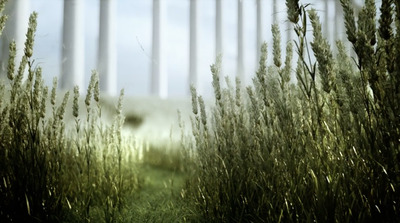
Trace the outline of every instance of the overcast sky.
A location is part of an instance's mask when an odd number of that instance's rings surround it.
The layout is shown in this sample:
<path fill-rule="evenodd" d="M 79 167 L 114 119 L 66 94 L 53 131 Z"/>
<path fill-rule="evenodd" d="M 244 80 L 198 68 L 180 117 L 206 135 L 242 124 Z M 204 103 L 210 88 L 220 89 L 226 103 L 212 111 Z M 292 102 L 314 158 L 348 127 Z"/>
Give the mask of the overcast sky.
<path fill-rule="evenodd" d="M 150 81 L 152 22 L 152 0 L 117 0 L 117 31 L 118 89 L 125 88 L 125 92 L 129 95 L 141 96 L 149 93 Z M 168 90 L 170 96 L 183 96 L 187 93 L 189 52 L 189 0 L 165 0 L 167 3 L 166 44 L 169 86 Z M 50 85 L 53 76 L 60 76 L 60 65 L 62 32 L 63 0 L 32 0 L 30 9 L 39 13 L 34 55 L 36 63 L 43 67 L 45 82 Z M 198 4 L 199 8 L 199 29 L 198 34 L 199 52 L 198 61 L 200 89 L 206 95 L 211 91 L 211 75 L 209 68 L 215 58 L 215 7 L 215 0 L 199 0 Z M 237 19 L 237 0 L 223 0 L 223 61 L 224 74 L 233 77 L 236 71 L 237 33 L 236 25 Z M 96 60 L 98 33 L 99 0 L 85 0 L 85 83 L 88 82 L 90 71 L 96 67 Z M 256 0 L 244 0 L 245 48 L 245 68 L 247 83 L 254 74 L 256 63 Z M 272 16 L 271 0 L 265 0 L 264 5 L 264 23 L 263 38 L 272 45 L 270 31 Z M 283 1 L 278 1 L 278 20 L 281 27 L 283 44 L 286 43 L 285 25 L 286 9 Z M 323 10 L 322 1 L 307 1 L 315 3 L 314 7 L 321 11 Z"/>

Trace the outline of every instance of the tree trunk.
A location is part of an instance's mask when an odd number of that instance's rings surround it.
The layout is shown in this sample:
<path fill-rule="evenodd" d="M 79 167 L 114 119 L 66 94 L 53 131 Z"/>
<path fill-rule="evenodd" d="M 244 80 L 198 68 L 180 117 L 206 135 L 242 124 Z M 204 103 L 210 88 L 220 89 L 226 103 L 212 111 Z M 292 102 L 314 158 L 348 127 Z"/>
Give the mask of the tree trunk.
<path fill-rule="evenodd" d="M 197 0 L 190 0 L 190 54 L 189 75 L 189 84 L 194 85 L 198 90 L 198 86 L 197 61 L 197 12 Z M 190 91 L 190 88 L 188 88 L 188 91 Z"/>
<path fill-rule="evenodd" d="M 257 68 L 258 66 L 261 55 L 261 47 L 263 39 L 262 34 L 263 24 L 262 17 L 263 19 L 262 9 L 262 5 L 261 0 L 257 0 L 257 5 L 256 3 L 257 11 L 257 23 L 256 21 L 257 27 L 256 25 L 257 33 L 257 54 Z"/>
<path fill-rule="evenodd" d="M 272 19 L 272 23 L 274 24 L 278 22 L 277 19 L 277 12 L 278 14 L 277 9 L 277 0 L 273 0 L 273 8 Z"/>
<path fill-rule="evenodd" d="M 77 84 L 81 89 L 84 89 L 84 32 L 83 1 L 79 0 L 64 0 L 63 30 L 62 58 L 61 67 L 61 73 L 60 88 L 70 90 Z"/>
<path fill-rule="evenodd" d="M 330 38 L 330 32 L 328 26 L 329 28 L 329 0 L 324 0 L 324 25 L 323 30 L 325 37 L 328 41 Z"/>
<path fill-rule="evenodd" d="M 168 85 L 167 74 L 165 70 L 165 61 L 163 45 L 163 39 L 165 34 L 163 27 L 163 23 L 166 19 L 165 10 L 165 0 L 153 0 L 153 22 L 152 45 L 152 71 L 151 90 L 151 94 L 158 97 L 162 98 L 166 98 L 168 93 Z"/>
<path fill-rule="evenodd" d="M 222 38 L 222 28 L 223 30 L 222 23 L 222 0 L 216 0 L 216 24 L 215 28 L 216 38 L 216 56 L 218 56 L 223 53 Z"/>
<path fill-rule="evenodd" d="M 8 61 L 9 53 L 9 45 L 12 40 L 15 40 L 16 44 L 17 53 L 16 54 L 16 64 L 20 64 L 19 63 L 24 53 L 25 34 L 27 30 L 29 17 L 29 13 L 30 5 L 28 0 L 13 0 L 7 2 L 4 13 L 8 15 L 8 18 L 6 22 L 5 27 L 1 36 L 0 48 L 1 48 L 0 54 L 1 68 L 1 76 L 6 76 L 7 70 Z"/>
<path fill-rule="evenodd" d="M 99 37 L 99 50 L 98 61 L 99 83 L 101 91 L 114 96 L 117 94 L 117 65 L 116 54 L 115 25 L 115 8 L 116 0 L 100 0 Z"/>
<path fill-rule="evenodd" d="M 244 82 L 244 47 L 243 28 L 243 0 L 238 0 L 238 35 L 237 33 L 238 39 L 238 47 L 237 54 L 238 52 L 237 59 L 237 75 L 242 82 L 243 84 Z"/>

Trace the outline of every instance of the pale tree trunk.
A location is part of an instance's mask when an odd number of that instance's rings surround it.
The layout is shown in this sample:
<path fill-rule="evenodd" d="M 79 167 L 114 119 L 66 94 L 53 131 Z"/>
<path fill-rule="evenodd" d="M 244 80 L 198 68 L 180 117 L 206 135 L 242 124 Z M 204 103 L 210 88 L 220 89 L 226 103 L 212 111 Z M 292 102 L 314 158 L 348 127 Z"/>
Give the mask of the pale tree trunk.
<path fill-rule="evenodd" d="M 341 5 L 340 1 L 335 1 L 335 36 L 335 40 L 343 40 L 344 36 L 343 34 L 344 30 L 344 29 L 343 10 Z"/>
<path fill-rule="evenodd" d="M 163 39 L 165 34 L 163 24 L 166 18 L 165 11 L 165 0 L 153 0 L 153 22 L 152 45 L 152 69 L 151 90 L 151 94 L 158 97 L 162 98 L 166 98 L 168 93 L 167 72 L 166 74 L 165 59 L 163 45 Z"/>
<path fill-rule="evenodd" d="M 63 30 L 62 54 L 60 86 L 63 89 L 71 90 L 75 85 L 79 86 L 79 88 L 84 89 L 84 28 L 83 5 L 84 2 L 81 0 L 64 0 Z"/>
<path fill-rule="evenodd" d="M 245 82 L 244 77 L 244 47 L 243 28 L 243 0 L 238 0 L 238 26 L 237 33 L 238 31 L 237 38 L 238 36 L 238 41 L 237 48 L 238 46 L 237 53 L 238 53 L 237 58 L 237 75 L 238 77 L 241 81 L 243 83 Z"/>
<path fill-rule="evenodd" d="M 216 38 L 216 47 L 215 51 L 216 53 L 216 57 L 222 54 L 223 53 L 222 34 L 223 33 L 222 30 L 223 29 L 222 24 L 222 0 L 216 0 L 216 24 L 215 28 Z"/>
<path fill-rule="evenodd" d="M 286 36 L 287 42 L 293 41 L 292 40 L 293 36 L 292 38 L 293 27 L 291 22 L 290 21 L 286 21 Z"/>
<path fill-rule="evenodd" d="M 278 22 L 277 19 L 277 0 L 273 0 L 273 6 L 272 19 L 272 23 L 274 24 Z"/>
<path fill-rule="evenodd" d="M 189 75 L 189 84 L 194 86 L 197 90 L 198 88 L 198 82 L 197 57 L 198 52 L 197 45 L 197 24 L 197 13 L 198 15 L 197 8 L 197 0 L 190 0 L 190 54 Z"/>
<path fill-rule="evenodd" d="M 116 54 L 115 25 L 115 8 L 116 0 L 100 0 L 99 42 L 98 68 L 99 76 L 100 80 L 99 81 L 100 89 L 101 91 L 114 96 L 117 94 L 117 61 Z"/>
<path fill-rule="evenodd" d="M 222 59 L 223 55 L 223 35 L 222 10 L 222 4 L 223 0 L 216 0 L 215 13 L 216 18 L 215 31 L 215 56 L 216 58 L 221 57 Z M 221 61 L 220 69 L 220 73 L 219 74 L 220 78 L 223 77 L 223 62 Z"/>
<path fill-rule="evenodd" d="M 16 53 L 16 64 L 20 64 L 19 63 L 24 53 L 25 35 L 27 31 L 29 17 L 30 1 L 28 0 L 13 0 L 7 2 L 4 13 L 8 16 L 1 38 L 0 46 L 1 50 L 0 60 L 1 62 L 1 76 L 5 76 L 7 68 L 9 53 L 9 45 L 11 41 L 15 39 L 17 52 Z"/>
<path fill-rule="evenodd" d="M 262 20 L 263 16 L 262 9 L 262 5 L 261 0 L 257 0 L 256 4 L 257 10 L 257 20 L 256 24 L 257 34 L 256 39 L 257 37 L 257 50 L 257 64 L 256 64 L 258 68 L 258 66 L 261 55 L 261 47 L 263 39 L 262 33 L 263 27 L 263 22 Z"/>
<path fill-rule="evenodd" d="M 329 0 L 324 0 L 324 25 L 323 30 L 325 37 L 328 41 L 330 39 L 329 22 Z"/>
<path fill-rule="evenodd" d="M 287 15 L 285 16 L 286 20 L 285 18 L 286 24 L 286 36 L 287 42 L 292 41 L 293 37 L 293 24 L 288 20 Z"/>

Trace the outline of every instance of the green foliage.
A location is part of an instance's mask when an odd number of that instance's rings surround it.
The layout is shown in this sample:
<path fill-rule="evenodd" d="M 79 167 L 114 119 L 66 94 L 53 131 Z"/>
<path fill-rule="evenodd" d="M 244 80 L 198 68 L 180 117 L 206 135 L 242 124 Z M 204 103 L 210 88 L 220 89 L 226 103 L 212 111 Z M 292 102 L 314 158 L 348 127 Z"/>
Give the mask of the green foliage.
<path fill-rule="evenodd" d="M 33 13 L 30 17 L 23 56 L 17 70 L 15 62 L 16 46 L 14 41 L 10 45 L 10 57 L 7 70 L 8 84 L 0 86 L 0 201 L 0 222 L 121 222 L 121 215 L 127 207 L 125 197 L 132 194 L 138 188 L 138 181 L 128 140 L 121 132 L 124 119 L 122 112 L 122 106 L 123 90 L 121 92 L 116 111 L 116 117 L 110 127 L 101 122 L 101 107 L 99 101 L 99 89 L 97 73 L 93 72 L 85 101 L 87 116 L 81 120 L 79 106 L 81 100 L 78 87 L 74 87 L 73 96 L 72 116 L 75 123 L 74 130 L 67 127 L 65 118 L 70 96 L 69 90 L 64 94 L 61 103 L 57 102 L 57 78 L 54 79 L 49 99 L 49 91 L 42 78 L 42 68 L 34 66 L 32 57 L 37 14 Z M 27 73 L 26 81 L 23 77 Z M 2 7 L 4 1 L 0 1 Z"/>
<path fill-rule="evenodd" d="M 188 151 L 194 151 L 191 157 L 195 161 L 194 175 L 188 183 L 188 193 L 206 222 L 400 222 L 400 208 L 400 117 L 399 108 L 400 94 L 399 90 L 400 20 L 398 1 L 382 1 L 379 27 L 375 27 L 376 21 L 376 7 L 374 1 L 367 1 L 356 20 L 349 0 L 342 0 L 348 39 L 358 57 L 350 58 L 342 42 L 337 42 L 337 55 L 333 54 L 330 44 L 322 35 L 320 21 L 314 9 L 306 10 L 309 5 L 299 5 L 298 1 L 285 1 L 288 8 L 288 19 L 293 23 L 297 38 L 295 45 L 298 56 L 295 74 L 291 68 L 291 44 L 288 45 L 285 65 L 281 68 L 279 34 L 276 25 L 272 29 L 274 40 L 274 64 L 267 67 L 267 46 L 263 44 L 259 68 L 251 86 L 241 89 L 238 79 L 234 87 L 226 78 L 228 88 L 222 90 L 219 78 L 219 61 L 211 67 L 216 105 L 208 112 L 196 90 L 192 88 L 193 115 L 192 122 L 192 132 L 193 144 L 187 144 Z M 308 18 L 311 22 L 313 41 L 308 40 Z M 296 76 L 297 82 L 290 83 L 290 76 Z"/>

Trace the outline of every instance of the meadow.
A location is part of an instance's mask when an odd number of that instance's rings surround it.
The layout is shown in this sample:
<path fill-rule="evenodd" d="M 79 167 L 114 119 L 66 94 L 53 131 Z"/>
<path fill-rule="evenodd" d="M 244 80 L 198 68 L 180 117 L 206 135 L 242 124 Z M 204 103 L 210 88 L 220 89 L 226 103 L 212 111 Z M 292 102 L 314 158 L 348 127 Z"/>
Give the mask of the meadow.
<path fill-rule="evenodd" d="M 356 18 L 349 0 L 342 0 L 347 39 L 352 48 L 346 48 L 347 43 L 339 41 L 331 45 L 323 35 L 317 12 L 309 5 L 303 5 L 295 0 L 286 0 L 288 19 L 293 25 L 297 37 L 285 46 L 286 57 L 282 58 L 280 31 L 277 25 L 272 26 L 273 40 L 272 63 L 268 64 L 267 42 L 263 44 L 258 69 L 250 86 L 243 86 L 239 79 L 231 80 L 220 73 L 220 57 L 211 67 L 214 96 L 210 103 L 192 87 L 191 112 L 186 101 L 168 101 L 181 109 L 175 114 L 175 109 L 168 110 L 162 115 L 150 112 L 160 101 L 147 104 L 131 98 L 125 99 L 122 89 L 118 100 L 100 95 L 98 74 L 93 70 L 88 89 L 75 88 L 65 92 L 58 91 L 56 77 L 51 87 L 45 86 L 40 67 L 34 63 L 33 48 L 37 14 L 31 14 L 22 61 L 15 61 L 16 44 L 11 42 L 6 77 L 0 87 L 0 222 L 400 222 L 400 50 L 400 1 L 382 0 L 379 18 L 375 1 L 367 0 Z M 175 117 L 169 134 L 154 128 L 154 122 L 164 129 L 172 123 L 161 120 L 166 117 Z M 5 15 L 0 18 L 0 27 L 4 28 Z M 4 1 L 0 1 L 0 10 L 4 10 Z M 126 100 L 131 107 L 124 108 Z"/>

